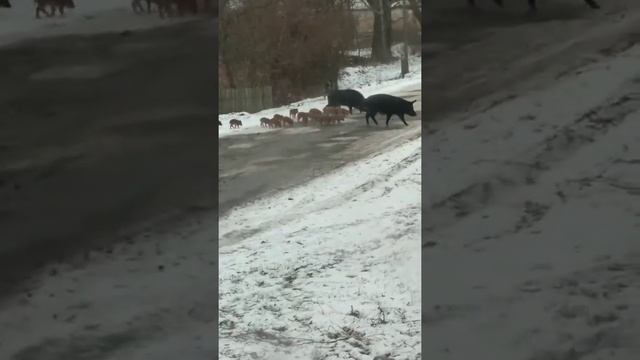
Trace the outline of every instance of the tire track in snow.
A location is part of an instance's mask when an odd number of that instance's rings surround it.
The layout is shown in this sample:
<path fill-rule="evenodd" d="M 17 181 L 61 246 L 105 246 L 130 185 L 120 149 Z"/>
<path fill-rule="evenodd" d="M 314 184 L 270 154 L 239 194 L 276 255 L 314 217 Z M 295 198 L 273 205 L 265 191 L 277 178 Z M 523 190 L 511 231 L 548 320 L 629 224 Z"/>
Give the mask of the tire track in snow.
<path fill-rule="evenodd" d="M 431 205 L 429 211 L 429 215 L 423 224 L 424 229 L 432 231 L 438 228 L 450 226 L 466 216 L 480 211 L 492 203 L 508 197 L 510 193 L 524 187 L 535 184 L 544 174 L 570 157 L 583 147 L 597 141 L 612 129 L 620 126 L 630 119 L 630 115 L 640 109 L 640 76 L 627 82 L 603 104 L 594 107 L 567 125 L 560 127 L 526 153 L 518 155 L 518 163 L 507 160 L 480 160 L 477 162 L 496 162 L 496 167 L 485 180 L 476 182 Z"/>

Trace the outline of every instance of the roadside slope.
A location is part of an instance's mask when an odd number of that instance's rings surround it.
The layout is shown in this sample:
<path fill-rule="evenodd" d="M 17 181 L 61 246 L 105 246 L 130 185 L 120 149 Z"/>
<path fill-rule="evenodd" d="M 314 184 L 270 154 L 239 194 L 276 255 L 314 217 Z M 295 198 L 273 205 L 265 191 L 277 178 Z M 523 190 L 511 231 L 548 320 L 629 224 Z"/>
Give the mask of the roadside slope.
<path fill-rule="evenodd" d="M 213 180 L 218 172 L 210 154 L 214 153 L 215 137 L 215 72 L 210 64 L 215 58 L 215 48 L 206 47 L 197 53 L 192 50 L 215 40 L 217 23 L 204 21 L 158 29 L 135 32 L 127 36 L 115 34 L 53 38 L 0 48 L 0 67 L 7 70 L 0 74 L 0 226 L 2 233 L 0 244 L 0 291 L 2 295 L 43 262 L 69 257 L 124 240 L 143 223 L 170 215 L 180 215 L 202 208 L 215 208 L 216 191 Z"/>
<path fill-rule="evenodd" d="M 640 353 L 637 339 L 640 310 L 633 300 L 640 295 L 638 262 L 640 258 L 640 208 L 637 199 L 640 187 L 640 73 L 640 46 L 628 44 L 622 34 L 623 52 L 601 53 L 598 59 L 551 82 L 539 77 L 534 91 L 514 90 L 513 97 L 497 103 L 485 98 L 472 110 L 437 124 L 423 155 L 431 170 L 424 179 L 426 198 L 423 228 L 423 272 L 431 276 L 423 279 L 424 303 L 422 323 L 425 333 L 424 354 L 431 358 L 536 360 L 553 358 L 608 359 L 635 359 Z"/>
<path fill-rule="evenodd" d="M 220 219 L 220 359 L 257 357 L 263 359 L 341 359 L 348 353 L 352 359 L 371 360 L 376 356 L 388 353 L 402 359 L 420 359 L 420 282 L 419 249 L 420 245 L 421 137 L 410 141 L 396 142 L 376 151 L 372 155 L 303 185 L 282 191 L 275 195 L 236 209 Z"/>

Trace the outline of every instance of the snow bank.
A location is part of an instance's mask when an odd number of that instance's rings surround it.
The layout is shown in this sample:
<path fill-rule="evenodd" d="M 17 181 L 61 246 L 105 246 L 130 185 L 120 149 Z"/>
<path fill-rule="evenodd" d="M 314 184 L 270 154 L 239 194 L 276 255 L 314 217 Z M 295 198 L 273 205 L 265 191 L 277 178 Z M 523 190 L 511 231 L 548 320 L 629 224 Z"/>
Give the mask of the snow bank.
<path fill-rule="evenodd" d="M 420 313 L 421 143 L 418 139 L 388 150 L 383 154 L 366 159 L 302 186 L 233 210 L 220 221 L 220 358 L 299 359 L 340 359 L 347 353 L 354 359 L 370 360 L 376 355 L 391 353 L 397 358 L 418 360 L 420 351 Z"/>

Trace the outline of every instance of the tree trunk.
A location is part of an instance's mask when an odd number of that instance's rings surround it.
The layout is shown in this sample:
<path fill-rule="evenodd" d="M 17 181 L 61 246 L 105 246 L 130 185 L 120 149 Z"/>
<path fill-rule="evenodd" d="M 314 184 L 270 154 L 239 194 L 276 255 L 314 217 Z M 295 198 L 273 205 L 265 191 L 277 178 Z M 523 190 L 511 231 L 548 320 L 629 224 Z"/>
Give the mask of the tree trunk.
<path fill-rule="evenodd" d="M 229 66 L 229 62 L 227 60 L 223 51 L 224 46 L 219 46 L 219 61 L 224 72 L 230 88 L 235 88 L 235 79 L 233 73 L 233 69 Z M 224 26 L 220 26 L 218 35 L 221 43 L 226 43 L 226 34 L 224 31 Z M 227 0 L 222 0 L 221 9 L 222 14 L 224 14 L 227 8 L 228 2 Z"/>
<path fill-rule="evenodd" d="M 369 4 L 374 12 L 374 23 L 372 43 L 372 60 L 385 62 L 391 59 L 391 12 L 389 0 L 368 0 Z"/>
<path fill-rule="evenodd" d="M 223 86 L 230 88 L 235 88 L 234 78 L 230 69 L 227 64 L 223 61 L 220 61 L 219 65 L 220 77 L 220 82 L 221 82 Z"/>
<path fill-rule="evenodd" d="M 421 28 L 422 28 L 422 16 L 420 8 L 418 4 L 417 0 L 408 0 L 409 2 L 409 6 L 413 14 Z"/>

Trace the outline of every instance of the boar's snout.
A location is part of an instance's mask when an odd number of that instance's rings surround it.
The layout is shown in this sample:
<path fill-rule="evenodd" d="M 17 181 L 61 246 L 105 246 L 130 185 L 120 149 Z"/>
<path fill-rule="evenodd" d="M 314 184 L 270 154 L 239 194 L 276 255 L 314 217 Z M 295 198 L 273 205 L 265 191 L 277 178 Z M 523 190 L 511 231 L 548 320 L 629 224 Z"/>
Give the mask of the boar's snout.
<path fill-rule="evenodd" d="M 414 101 L 408 102 L 407 105 L 407 109 L 406 113 L 411 116 L 415 116 L 417 115 L 414 109 L 413 110 L 413 105 L 416 101 L 415 99 Z"/>

